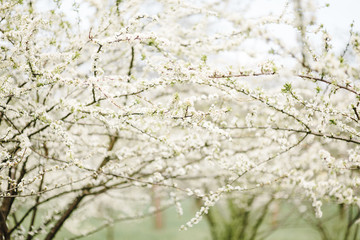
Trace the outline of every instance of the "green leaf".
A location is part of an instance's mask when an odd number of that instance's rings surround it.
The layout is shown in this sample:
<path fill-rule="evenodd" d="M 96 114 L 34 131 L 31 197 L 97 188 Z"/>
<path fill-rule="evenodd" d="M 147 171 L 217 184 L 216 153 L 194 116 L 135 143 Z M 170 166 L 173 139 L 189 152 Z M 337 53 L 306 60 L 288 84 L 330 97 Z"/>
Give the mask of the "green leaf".
<path fill-rule="evenodd" d="M 280 90 L 284 93 L 291 92 L 292 88 L 292 87 L 291 83 L 285 83 L 282 90 Z"/>
<path fill-rule="evenodd" d="M 201 59 L 205 64 L 207 60 L 207 56 L 205 55 L 204 54 L 201 58 Z"/>

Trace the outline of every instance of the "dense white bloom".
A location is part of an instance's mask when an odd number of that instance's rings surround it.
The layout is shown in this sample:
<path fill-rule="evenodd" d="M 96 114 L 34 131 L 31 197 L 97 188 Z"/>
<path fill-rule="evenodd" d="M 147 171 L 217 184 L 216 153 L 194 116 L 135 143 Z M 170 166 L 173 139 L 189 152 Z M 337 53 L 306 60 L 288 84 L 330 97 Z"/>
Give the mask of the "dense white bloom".
<path fill-rule="evenodd" d="M 203 205 L 192 219 L 181 227 L 186 229 L 195 225 L 222 199 L 230 196 L 242 200 L 242 194 L 293 201 L 310 201 L 317 218 L 322 216 L 322 205 L 328 201 L 346 205 L 359 204 L 359 156 L 360 132 L 359 80 L 360 42 L 359 33 L 352 31 L 349 43 L 342 56 L 332 50 L 331 37 L 316 21 L 316 5 L 311 1 L 294 1 L 294 8 L 286 8 L 282 14 L 250 19 L 228 7 L 237 1 L 230 1 L 229 5 L 203 1 L 198 2 L 165 0 L 154 1 L 154 6 L 149 8 L 146 1 L 87 1 L 72 5 L 80 20 L 68 19 L 61 9 L 62 0 L 49 5 L 50 11 L 40 11 L 38 1 L 0 2 L 0 170 L 2 205 L 2 213 L 5 217 L 36 209 L 48 209 L 48 216 L 32 225 L 28 232 L 36 238 L 42 236 L 53 238 L 65 221 L 71 221 L 80 215 L 85 219 L 103 214 L 107 224 L 126 219 L 135 219 L 147 215 L 153 189 L 162 198 L 161 205 L 149 210 L 153 213 L 169 204 L 175 205 L 179 216 L 183 213 L 181 201 L 189 197 L 198 199 Z M 299 41 L 287 41 L 274 33 L 277 27 L 289 29 L 288 33 Z M 27 235 L 23 220 L 12 232 L 11 237 Z M 80 8 L 89 7 L 93 14 L 81 20 Z M 218 23 L 228 23 L 229 29 L 218 27 Z M 76 233 L 74 225 L 64 224 Z M 303 205 L 296 203 L 302 211 L 306 211 Z M 14 203 L 9 205 L 7 199 L 14 199 Z M 310 33 L 318 37 L 310 40 Z M 303 7 L 306 14 L 300 14 Z"/>

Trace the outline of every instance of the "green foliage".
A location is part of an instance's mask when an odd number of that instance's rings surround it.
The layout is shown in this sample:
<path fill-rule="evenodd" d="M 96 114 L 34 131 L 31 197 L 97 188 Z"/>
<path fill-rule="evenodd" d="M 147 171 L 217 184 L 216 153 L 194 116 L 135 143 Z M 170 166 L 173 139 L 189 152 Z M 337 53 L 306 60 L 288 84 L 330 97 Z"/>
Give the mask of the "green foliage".
<path fill-rule="evenodd" d="M 288 93 L 292 91 L 292 87 L 291 83 L 285 83 L 282 89 L 280 90 L 284 93 Z"/>
<path fill-rule="evenodd" d="M 205 64 L 207 60 L 207 56 L 205 55 L 204 54 L 201 58 L 201 59 Z"/>

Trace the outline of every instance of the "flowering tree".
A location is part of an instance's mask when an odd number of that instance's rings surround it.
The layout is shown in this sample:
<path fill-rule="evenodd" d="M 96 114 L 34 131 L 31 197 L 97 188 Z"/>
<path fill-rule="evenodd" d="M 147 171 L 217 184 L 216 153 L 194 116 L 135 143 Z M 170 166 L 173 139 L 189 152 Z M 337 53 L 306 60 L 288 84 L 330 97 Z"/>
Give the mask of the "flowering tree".
<path fill-rule="evenodd" d="M 316 20 L 316 9 L 321 6 L 308 1 L 295 0 L 285 4 L 279 13 L 260 18 L 249 18 L 239 13 L 231 1 L 200 1 L 194 3 L 169 0 L 147 1 L 89 1 L 73 2 L 71 19 L 62 8 L 68 1 L 0 1 L 0 71 L 1 195 L 0 233 L 1 239 L 30 239 L 34 238 L 53 239 L 63 226 L 73 233 L 75 238 L 88 235 L 117 221 L 142 217 L 155 212 L 149 208 L 152 188 L 163 200 L 163 208 L 175 204 L 181 215 L 181 199 L 191 196 L 202 200 L 203 205 L 195 217 L 181 227 L 186 229 L 199 221 L 220 198 L 230 196 L 241 199 L 243 194 L 264 195 L 264 199 L 310 200 L 318 217 L 322 216 L 321 207 L 323 201 L 337 202 L 346 206 L 358 205 L 359 167 L 359 80 L 360 35 L 352 30 L 342 53 L 332 52 L 330 35 Z M 90 230 L 80 224 L 91 216 L 103 216 L 104 223 Z M 278 31 L 285 31 L 293 41 L 282 38 Z M 245 60 L 234 64 L 231 54 Z M 352 221 L 359 219 L 357 214 Z"/>

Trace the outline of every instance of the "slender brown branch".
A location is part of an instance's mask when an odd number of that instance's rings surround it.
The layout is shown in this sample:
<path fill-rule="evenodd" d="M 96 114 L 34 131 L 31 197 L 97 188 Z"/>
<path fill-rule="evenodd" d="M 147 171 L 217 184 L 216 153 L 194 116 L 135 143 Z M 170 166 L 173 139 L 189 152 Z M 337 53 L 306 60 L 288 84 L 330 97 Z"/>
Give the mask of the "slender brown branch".
<path fill-rule="evenodd" d="M 128 76 L 131 76 L 134 63 L 135 53 L 134 47 L 132 45 L 131 50 L 131 57 L 129 69 L 128 74 Z"/>
<path fill-rule="evenodd" d="M 316 132 L 308 131 L 310 130 L 297 129 L 274 127 L 256 126 L 252 127 L 228 127 L 225 129 L 264 129 L 262 130 L 269 129 L 284 131 L 287 131 L 299 133 L 304 133 L 315 136 L 319 137 L 328 138 L 336 140 L 343 141 L 351 143 L 360 144 L 360 141 L 354 140 L 354 139 L 339 137 L 334 136 L 330 134 Z"/>
<path fill-rule="evenodd" d="M 35 201 L 35 208 L 33 209 L 33 213 L 30 222 L 26 239 L 29 240 L 31 240 L 33 237 L 30 233 L 33 229 L 35 222 L 36 217 L 39 203 L 40 199 L 40 195 L 37 195 Z M 43 173 L 42 176 L 41 180 L 39 185 L 38 192 L 41 192 L 43 185 L 45 177 L 45 173 Z M 46 154 L 47 156 L 47 152 L 45 144 L 44 145 L 44 146 Z"/>
<path fill-rule="evenodd" d="M 251 237 L 248 239 L 253 240 L 254 240 L 257 234 L 258 230 L 260 226 L 264 220 L 267 213 L 270 205 L 274 199 L 270 199 L 266 204 L 264 207 L 264 208 L 261 215 L 257 220 L 252 230 L 253 231 Z"/>
<path fill-rule="evenodd" d="M 300 74 L 296 75 L 294 75 L 301 78 L 325 83 L 329 85 L 333 85 L 337 87 L 353 93 L 359 96 L 360 96 L 360 93 L 356 91 L 353 89 L 349 88 L 349 86 L 345 86 L 338 84 L 335 83 L 325 79 L 311 76 Z M 233 78 L 246 77 L 259 76 L 274 75 L 277 73 L 273 72 L 269 72 L 271 73 L 249 73 L 251 74 L 243 73 L 237 74 L 221 75 L 217 75 L 216 73 L 208 78 Z"/>
<path fill-rule="evenodd" d="M 56 235 L 64 223 L 70 216 L 78 206 L 82 200 L 87 194 L 87 193 L 85 190 L 83 193 L 78 196 L 69 204 L 67 209 L 61 217 L 51 229 L 47 235 L 46 234 L 45 240 L 50 240 L 54 239 Z"/>
<path fill-rule="evenodd" d="M 302 74 L 298 75 L 298 77 L 299 77 L 315 81 L 317 81 L 325 83 L 329 85 L 333 85 L 337 87 L 353 93 L 359 96 L 360 94 L 356 91 L 352 89 L 347 86 L 343 86 L 329 81 L 330 80 L 327 80 L 320 78 L 304 75 L 300 75 Z"/>

